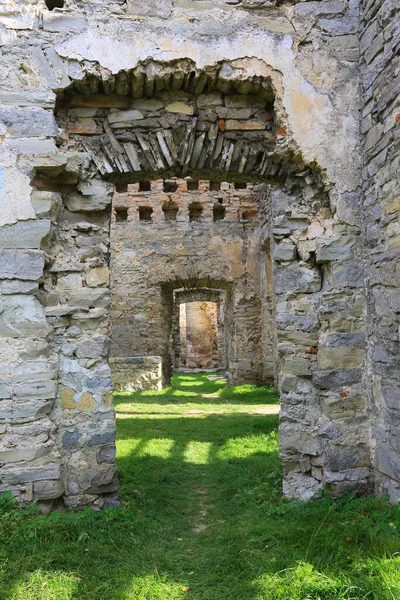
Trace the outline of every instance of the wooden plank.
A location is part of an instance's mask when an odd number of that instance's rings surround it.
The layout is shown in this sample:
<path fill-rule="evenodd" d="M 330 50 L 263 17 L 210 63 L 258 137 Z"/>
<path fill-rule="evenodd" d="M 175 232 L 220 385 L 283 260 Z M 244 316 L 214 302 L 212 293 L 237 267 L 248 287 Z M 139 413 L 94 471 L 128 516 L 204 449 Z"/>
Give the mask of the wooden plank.
<path fill-rule="evenodd" d="M 164 157 L 167 162 L 168 166 L 172 166 L 174 162 L 169 150 L 169 149 L 163 135 L 162 131 L 158 131 L 156 134 L 159 145 L 161 150 Z"/>
<path fill-rule="evenodd" d="M 127 142 L 123 144 L 124 149 L 132 168 L 135 171 L 140 171 L 141 167 L 138 154 L 135 148 L 133 143 L 129 142 Z"/>

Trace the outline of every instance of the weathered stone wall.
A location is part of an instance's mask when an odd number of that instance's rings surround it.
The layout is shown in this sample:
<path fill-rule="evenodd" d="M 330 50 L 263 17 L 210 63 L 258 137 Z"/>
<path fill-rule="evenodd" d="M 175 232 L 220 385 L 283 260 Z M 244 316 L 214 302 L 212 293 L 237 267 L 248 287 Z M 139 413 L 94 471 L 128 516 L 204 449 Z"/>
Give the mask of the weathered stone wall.
<path fill-rule="evenodd" d="M 128 184 L 127 190 L 114 194 L 111 233 L 112 343 L 111 355 L 116 357 L 153 355 L 165 348 L 171 362 L 174 350 L 170 346 L 170 338 L 173 325 L 173 292 L 183 287 L 196 289 L 208 282 L 209 287 L 231 289 L 231 322 L 225 327 L 230 349 L 228 367 L 233 383 L 271 380 L 272 372 L 264 373 L 261 340 L 261 303 L 257 254 L 260 243 L 260 226 L 258 218 L 259 194 L 252 184 L 235 189 L 235 185 L 224 182 L 211 186 L 209 181 L 182 180 L 150 181 L 150 191 L 140 191 L 140 184 Z M 175 206 L 173 220 L 162 208 Z M 220 219 L 220 208 L 224 211 Z"/>
<path fill-rule="evenodd" d="M 399 221 L 400 201 L 400 49 L 399 4 L 392 0 L 370 0 L 363 2 L 360 47 L 364 101 L 361 127 L 364 138 L 364 159 L 363 182 L 364 196 L 365 258 L 368 271 L 367 308 L 370 389 L 373 405 L 373 411 L 371 427 L 373 441 L 372 450 L 376 471 L 376 491 L 388 491 L 393 501 L 400 501 L 400 448 L 399 444 L 400 422 L 400 370 L 399 347 L 400 297 L 400 225 Z"/>
<path fill-rule="evenodd" d="M 109 261 L 109 209 L 115 183 L 139 181 L 144 170 L 154 179 L 191 175 L 191 169 L 219 171 L 221 180 L 264 181 L 272 186 L 261 203 L 260 244 L 254 249 L 255 271 L 260 281 L 260 307 L 253 302 L 252 315 L 262 314 L 262 347 L 278 360 L 260 360 L 274 368 L 281 393 L 281 452 L 285 467 L 285 494 L 306 499 L 328 482 L 337 491 L 371 489 L 370 449 L 377 469 L 377 489 L 389 489 L 395 499 L 398 494 L 397 412 L 398 382 L 398 275 L 396 214 L 398 154 L 396 85 L 398 77 L 395 7 L 387 0 L 363 1 L 361 30 L 358 0 L 280 2 L 246 0 L 237 4 L 223 2 L 66 0 L 63 10 L 48 11 L 43 0 L 3 0 L 0 7 L 0 166 L 0 276 L 1 282 L 0 489 L 9 489 L 23 501 L 35 497 L 51 505 L 61 497 L 68 506 L 88 504 L 99 506 L 115 500 L 115 423 L 110 401 L 111 386 L 108 356 L 110 326 Z M 229 115 L 197 106 L 185 119 L 160 121 L 161 115 L 143 115 L 150 129 L 146 133 L 132 126 L 140 99 L 153 100 L 170 91 L 183 93 L 169 105 L 206 93 L 263 98 L 273 118 L 250 137 L 245 123 L 260 126 L 259 114 L 243 112 L 243 130 L 230 130 Z M 166 130 L 178 135 L 180 152 L 176 159 L 171 153 Z M 359 128 L 362 107 L 365 156 L 363 178 Z M 273 295 L 264 269 L 270 248 Z M 173 289 L 163 288 L 169 311 L 173 312 Z M 360 94 L 359 58 L 362 51 L 363 101 Z M 218 154 L 211 153 L 217 124 Z M 149 342 L 149 354 L 160 355 L 160 343 L 153 351 Z M 115 126 L 122 111 L 124 127 Z M 58 94 L 58 122 L 53 118 Z M 278 329 L 271 334 L 270 322 L 275 320 Z M 227 314 L 232 324 L 228 289 Z M 247 324 L 244 310 L 237 322 Z M 367 333 L 368 357 L 364 357 Z"/>
<path fill-rule="evenodd" d="M 113 389 L 117 391 L 131 391 L 158 390 L 162 390 L 162 360 L 160 356 L 151 356 L 137 357 L 111 358 L 109 360 L 112 376 Z"/>

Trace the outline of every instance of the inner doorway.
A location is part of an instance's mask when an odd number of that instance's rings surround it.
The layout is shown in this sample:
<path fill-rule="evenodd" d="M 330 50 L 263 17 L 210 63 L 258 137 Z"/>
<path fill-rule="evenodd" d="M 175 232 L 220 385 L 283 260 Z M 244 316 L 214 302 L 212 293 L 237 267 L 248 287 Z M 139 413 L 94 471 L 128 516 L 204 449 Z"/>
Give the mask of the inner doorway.
<path fill-rule="evenodd" d="M 219 308 L 217 302 L 202 302 L 198 301 L 194 302 L 183 303 L 179 305 L 179 344 L 178 369 L 201 370 L 219 368 L 219 343 L 218 334 Z"/>

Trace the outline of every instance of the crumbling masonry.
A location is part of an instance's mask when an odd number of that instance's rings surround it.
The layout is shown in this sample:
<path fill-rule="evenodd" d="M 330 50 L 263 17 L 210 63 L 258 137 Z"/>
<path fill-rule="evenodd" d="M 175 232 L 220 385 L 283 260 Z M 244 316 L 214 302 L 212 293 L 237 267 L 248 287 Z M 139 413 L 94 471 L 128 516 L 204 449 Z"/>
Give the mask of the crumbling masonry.
<path fill-rule="evenodd" d="M 184 355 L 179 334 L 179 316 L 186 303 L 214 303 L 217 358 L 233 381 L 274 381 L 281 396 L 280 448 L 284 469 L 284 494 L 306 500 L 328 484 L 333 493 L 389 492 L 392 502 L 400 500 L 400 371 L 399 367 L 400 263 L 399 189 L 400 141 L 400 25 L 396 0 L 250 0 L 223 2 L 208 0 L 2 0 L 0 10 L 0 328 L 0 491 L 10 490 L 22 503 L 37 499 L 46 511 L 58 505 L 103 507 L 116 504 L 118 485 L 115 463 L 115 419 L 112 403 L 112 385 L 162 386 Z"/>

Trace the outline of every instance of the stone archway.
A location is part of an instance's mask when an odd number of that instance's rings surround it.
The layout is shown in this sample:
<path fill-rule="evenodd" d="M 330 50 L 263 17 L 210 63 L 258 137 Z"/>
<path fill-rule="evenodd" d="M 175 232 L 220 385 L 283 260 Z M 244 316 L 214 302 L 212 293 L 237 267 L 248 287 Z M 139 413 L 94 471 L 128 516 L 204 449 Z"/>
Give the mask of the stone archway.
<path fill-rule="evenodd" d="M 216 181 L 266 182 L 257 208 L 261 231 L 258 248 L 261 257 L 268 240 L 272 263 L 274 320 L 276 324 L 277 378 L 282 404 L 280 435 L 285 474 L 284 491 L 288 496 L 308 499 L 327 482 L 338 492 L 368 486 L 370 472 L 367 419 L 363 391 L 363 311 L 362 280 L 357 264 L 358 251 L 357 229 L 347 226 L 344 234 L 338 214 L 332 215 L 327 191 L 328 185 L 317 167 L 301 159 L 279 100 L 279 77 L 249 76 L 243 66 L 235 70 L 235 62 L 199 70 L 191 63 L 140 65 L 134 70 L 103 77 L 95 70 L 70 86 L 58 104 L 59 123 L 66 131 L 57 154 L 30 159 L 26 165 L 34 171 L 32 198 L 40 226 L 48 232 L 51 219 L 51 241 L 46 250 L 46 266 L 37 301 L 30 308 L 21 297 L 21 289 L 11 289 L 3 317 L 12 328 L 12 314 L 16 309 L 26 311 L 20 335 L 30 335 L 31 322 L 36 321 L 50 341 L 46 351 L 55 359 L 42 405 L 49 431 L 53 427 L 48 458 L 29 494 L 49 502 L 61 496 L 67 505 L 104 505 L 115 501 L 116 483 L 114 455 L 115 422 L 111 404 L 111 384 L 108 357 L 110 319 L 109 270 L 109 237 L 110 207 L 116 184 L 122 195 L 125 185 L 176 177 L 214 177 Z M 195 111 L 207 111 L 191 101 L 207 94 L 225 98 L 240 97 L 239 106 L 215 105 L 238 113 L 195 115 Z M 44 256 L 36 251 L 27 253 L 24 280 L 40 279 Z M 184 99 L 168 103 L 157 117 L 141 115 L 140 99 L 156 113 L 162 108 L 156 103 L 163 91 L 181 93 Z M 4 482 L 22 498 L 25 480 L 10 469 Z M 130 207 L 121 204 L 114 213 L 115 221 L 130 221 Z M 206 282 L 201 270 L 185 273 L 183 278 Z M 162 125 L 165 115 L 180 115 L 170 127 Z M 164 290 L 182 274 L 173 273 L 163 281 Z M 237 221 L 250 221 L 255 213 L 246 209 Z M 166 218 L 162 203 L 153 215 Z M 252 105 L 259 96 L 265 102 L 263 107 Z M 26 471 L 34 468 L 27 460 Z"/>

